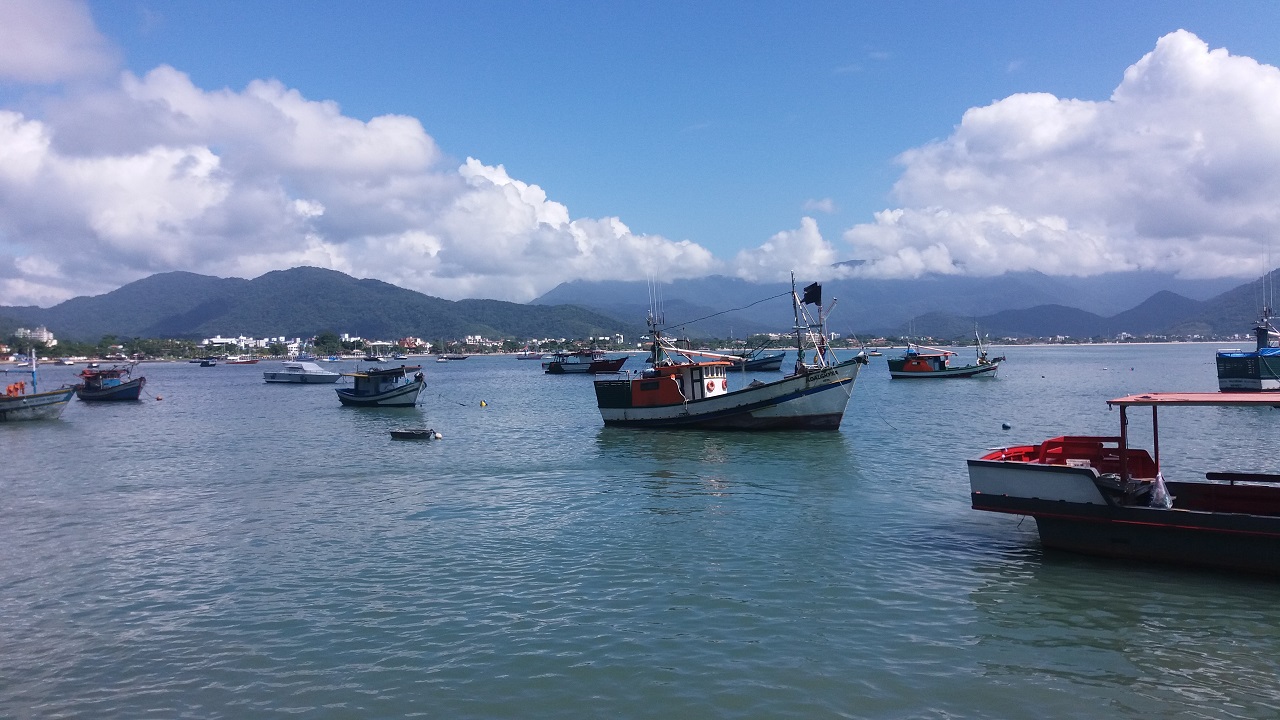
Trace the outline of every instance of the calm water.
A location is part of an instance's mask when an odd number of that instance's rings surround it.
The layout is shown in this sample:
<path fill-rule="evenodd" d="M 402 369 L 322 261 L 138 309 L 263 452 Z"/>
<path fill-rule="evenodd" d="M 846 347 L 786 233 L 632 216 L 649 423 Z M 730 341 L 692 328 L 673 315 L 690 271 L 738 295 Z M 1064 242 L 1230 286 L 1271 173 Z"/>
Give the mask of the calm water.
<path fill-rule="evenodd" d="M 1011 358 L 995 380 L 889 381 L 883 357 L 864 369 L 840 433 L 750 434 L 603 429 L 588 378 L 544 376 L 535 362 L 479 357 L 425 367 L 431 385 L 424 406 L 410 411 L 340 408 L 332 387 L 265 385 L 259 366 L 145 365 L 149 397 L 135 405 L 71 404 L 59 422 L 0 425 L 0 717 L 477 717 L 1259 718 L 1280 715 L 1280 583 L 1257 578 L 1116 563 L 1041 550 L 1032 521 L 970 511 L 965 460 L 988 447 L 1070 432 L 1113 434 L 1119 418 L 1103 401 L 1133 391 L 1215 389 L 1211 345 L 1000 349 Z M 1271 410 L 1162 412 L 1166 475 L 1174 479 L 1216 468 L 1275 470 L 1280 417 Z M 396 443 L 386 431 L 403 426 L 433 426 L 444 440 Z M 50 367 L 43 377 L 52 387 L 73 372 Z"/>

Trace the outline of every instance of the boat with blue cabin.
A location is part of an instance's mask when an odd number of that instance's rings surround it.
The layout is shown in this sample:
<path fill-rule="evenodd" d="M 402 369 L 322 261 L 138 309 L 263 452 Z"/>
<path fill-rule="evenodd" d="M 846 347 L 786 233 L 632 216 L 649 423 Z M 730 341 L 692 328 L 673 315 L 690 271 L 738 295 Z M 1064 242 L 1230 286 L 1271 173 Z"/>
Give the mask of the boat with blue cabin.
<path fill-rule="evenodd" d="M 354 380 L 353 387 L 335 389 L 340 401 L 343 405 L 361 407 L 412 407 L 416 405 L 420 394 L 426 385 L 420 366 L 402 366 L 383 369 L 374 367 L 367 370 L 341 374 Z"/>
<path fill-rule="evenodd" d="M 118 365 L 110 368 L 88 368 L 78 373 L 83 382 L 75 386 L 75 394 L 82 401 L 90 402 L 107 401 L 138 401 L 147 379 L 141 376 L 135 378 L 131 375 L 134 365 L 122 366 Z"/>
<path fill-rule="evenodd" d="M 1217 351 L 1215 360 L 1219 388 L 1221 392 L 1280 391 L 1280 334 L 1272 323 L 1274 317 L 1269 307 L 1264 307 L 1254 329 L 1256 347 L 1251 351 L 1236 349 L 1221 349 Z"/>

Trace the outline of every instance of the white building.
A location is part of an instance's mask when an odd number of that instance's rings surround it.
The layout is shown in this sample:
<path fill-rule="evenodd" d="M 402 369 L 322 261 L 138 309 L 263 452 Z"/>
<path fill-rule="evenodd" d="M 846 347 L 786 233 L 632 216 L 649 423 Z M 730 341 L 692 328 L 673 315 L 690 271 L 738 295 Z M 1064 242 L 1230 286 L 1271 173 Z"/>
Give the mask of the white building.
<path fill-rule="evenodd" d="M 28 339 L 43 343 L 48 347 L 52 347 L 57 345 L 57 341 L 52 333 L 42 326 L 33 330 L 22 328 L 18 328 L 15 333 L 15 336 L 21 339 Z"/>

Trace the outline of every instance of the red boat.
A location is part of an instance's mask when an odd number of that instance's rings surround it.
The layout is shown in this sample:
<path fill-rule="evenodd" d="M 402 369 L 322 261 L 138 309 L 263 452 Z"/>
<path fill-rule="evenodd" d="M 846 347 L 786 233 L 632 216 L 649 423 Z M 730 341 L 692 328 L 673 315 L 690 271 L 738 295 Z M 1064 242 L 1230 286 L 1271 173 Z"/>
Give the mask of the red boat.
<path fill-rule="evenodd" d="M 1128 396 L 1107 402 L 1121 411 L 1119 436 L 1059 436 L 1037 444 L 999 448 L 968 462 L 973 509 L 1034 517 L 1043 546 L 1102 556 L 1201 566 L 1280 575 L 1280 475 L 1269 471 L 1272 467 L 1207 472 L 1204 480 L 1166 481 L 1161 471 L 1158 413 L 1160 407 L 1280 407 L 1280 398 L 1251 393 L 1156 393 Z M 1152 408 L 1153 455 L 1129 444 L 1127 408 L 1138 406 Z"/>

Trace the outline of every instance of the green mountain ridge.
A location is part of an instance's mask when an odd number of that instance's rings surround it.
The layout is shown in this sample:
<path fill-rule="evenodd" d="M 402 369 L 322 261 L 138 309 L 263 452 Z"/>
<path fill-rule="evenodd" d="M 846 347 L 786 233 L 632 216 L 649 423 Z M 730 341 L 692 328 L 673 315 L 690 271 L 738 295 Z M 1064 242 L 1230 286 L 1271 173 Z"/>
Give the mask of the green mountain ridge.
<path fill-rule="evenodd" d="M 511 338 L 520 340 L 545 337 L 583 338 L 621 333 L 634 339 L 643 329 L 584 308 L 568 305 L 540 307 L 493 300 L 449 301 L 372 279 L 357 279 L 336 271 L 307 267 L 266 273 L 252 280 L 210 277 L 188 273 L 163 273 L 145 278 L 100 296 L 74 298 L 51 308 L 0 307 L 0 317 L 8 318 L 11 324 L 46 327 L 59 337 L 88 341 L 104 336 L 198 338 L 226 335 L 309 337 L 327 329 L 378 340 L 414 336 L 429 340 L 480 335 L 493 339 Z"/>

